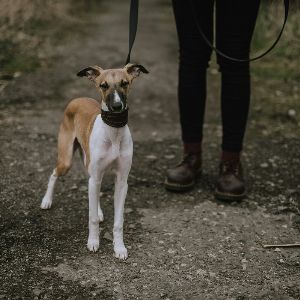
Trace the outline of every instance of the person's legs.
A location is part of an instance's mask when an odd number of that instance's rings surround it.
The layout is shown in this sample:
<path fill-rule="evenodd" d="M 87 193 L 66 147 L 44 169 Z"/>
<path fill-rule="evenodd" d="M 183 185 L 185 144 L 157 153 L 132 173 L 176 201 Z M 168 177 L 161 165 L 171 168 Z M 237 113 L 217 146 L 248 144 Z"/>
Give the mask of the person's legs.
<path fill-rule="evenodd" d="M 239 153 L 242 149 L 249 108 L 250 98 L 250 79 L 249 62 L 242 63 L 231 61 L 219 55 L 218 54 L 217 59 L 220 68 L 222 79 L 221 104 L 223 132 L 222 149 L 225 157 L 228 152 Z M 260 0 L 225 0 L 217 0 L 216 7 L 216 44 L 218 49 L 224 53 L 236 58 L 245 59 L 249 58 L 250 49 L 252 37 L 256 21 Z"/>
<path fill-rule="evenodd" d="M 212 51 L 206 44 L 197 29 L 189 1 L 172 0 L 178 35 L 179 45 L 179 73 L 178 96 L 180 115 L 180 120 L 182 132 L 182 139 L 184 143 L 201 143 L 202 139 L 202 130 L 204 118 L 206 95 L 206 72 Z M 213 10 L 214 0 L 198 1 L 194 0 L 194 6 L 198 17 L 198 21 L 207 37 L 211 40 L 213 39 Z"/>
<path fill-rule="evenodd" d="M 181 128 L 182 132 L 182 139 L 184 146 L 184 161 L 172 169 L 168 170 L 165 186 L 168 190 L 183 191 L 189 189 L 194 185 L 196 174 L 201 168 L 201 154 L 202 132 L 204 117 L 206 97 L 206 72 L 212 51 L 202 38 L 197 28 L 189 1 L 172 0 L 179 42 L 179 72 L 178 95 Z M 209 0 L 201 1 L 193 0 L 198 20 L 206 35 L 211 41 L 213 38 L 213 14 L 214 0 Z"/>
<path fill-rule="evenodd" d="M 240 153 L 243 147 L 243 142 L 248 115 L 250 99 L 250 70 L 248 62 L 234 62 L 217 54 L 217 59 L 220 69 L 222 79 L 221 96 L 222 126 L 223 124 L 222 154 L 220 168 L 220 172 L 217 186 L 216 197 L 224 199 L 237 199 L 242 198 L 245 194 L 245 187 L 240 160 Z M 260 0 L 217 0 L 216 5 L 216 45 L 219 50 L 228 55 L 236 58 L 245 59 L 249 58 L 250 49 L 252 37 L 255 26 Z"/>

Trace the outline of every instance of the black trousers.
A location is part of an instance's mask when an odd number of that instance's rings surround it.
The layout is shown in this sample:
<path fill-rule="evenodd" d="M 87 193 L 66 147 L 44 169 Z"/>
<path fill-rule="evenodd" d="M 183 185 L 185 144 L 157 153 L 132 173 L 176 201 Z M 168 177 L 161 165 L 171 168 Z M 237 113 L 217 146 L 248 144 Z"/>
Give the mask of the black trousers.
<path fill-rule="evenodd" d="M 183 143 L 197 143 L 202 141 L 202 134 L 206 97 L 206 71 L 208 67 L 212 51 L 202 38 L 196 26 L 188 0 L 172 0 L 178 35 L 179 41 L 179 75 L 178 94 Z M 251 41 L 259 8 L 260 0 L 193 0 L 199 24 L 207 37 L 212 41 L 213 37 L 214 5 L 216 5 L 216 45 L 218 49 L 228 55 L 238 58 L 249 58 Z M 222 147 L 224 151 L 240 152 L 242 149 L 247 120 L 250 100 L 250 76 L 249 63 L 237 63 L 217 55 L 217 61 L 221 75 L 221 105 L 223 130 Z"/>

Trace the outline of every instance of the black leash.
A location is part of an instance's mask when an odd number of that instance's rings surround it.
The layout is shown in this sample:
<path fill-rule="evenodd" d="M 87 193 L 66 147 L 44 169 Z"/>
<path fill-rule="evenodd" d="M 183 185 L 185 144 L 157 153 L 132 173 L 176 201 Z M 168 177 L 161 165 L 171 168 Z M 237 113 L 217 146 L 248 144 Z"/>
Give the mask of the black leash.
<path fill-rule="evenodd" d="M 285 12 L 284 21 L 281 29 L 277 38 L 270 48 L 261 54 L 255 57 L 248 59 L 240 59 L 232 57 L 222 52 L 214 46 L 204 34 L 200 25 L 197 19 L 196 12 L 193 4 L 193 0 L 189 0 L 190 5 L 191 9 L 195 22 L 200 34 L 209 47 L 213 49 L 216 53 L 230 60 L 237 62 L 248 62 L 257 60 L 263 57 L 273 50 L 278 43 L 282 35 L 286 25 L 288 17 L 289 11 L 289 0 L 284 0 L 284 4 Z M 139 0 L 131 0 L 130 8 L 129 27 L 129 50 L 125 65 L 126 63 L 127 65 L 130 61 L 132 48 L 135 40 L 137 30 L 138 22 L 138 16 Z"/>
<path fill-rule="evenodd" d="M 139 0 L 131 0 L 130 8 L 129 25 L 129 49 L 128 54 L 125 65 L 129 63 L 131 59 L 131 53 L 132 49 L 135 39 L 137 30 L 138 20 L 138 16 Z"/>
<path fill-rule="evenodd" d="M 282 27 L 278 36 L 274 43 L 272 44 L 270 48 L 261 54 L 255 57 L 248 59 L 240 59 L 232 57 L 222 52 L 213 45 L 206 36 L 203 32 L 201 27 L 197 19 L 196 12 L 195 8 L 193 4 L 193 0 L 189 0 L 190 5 L 193 16 L 198 30 L 200 34 L 204 40 L 208 45 L 211 48 L 218 54 L 232 61 L 239 62 L 249 62 L 257 60 L 263 57 L 273 50 L 278 43 L 282 35 L 286 25 L 288 17 L 289 11 L 289 0 L 284 0 L 284 4 L 285 12 L 284 21 Z"/>

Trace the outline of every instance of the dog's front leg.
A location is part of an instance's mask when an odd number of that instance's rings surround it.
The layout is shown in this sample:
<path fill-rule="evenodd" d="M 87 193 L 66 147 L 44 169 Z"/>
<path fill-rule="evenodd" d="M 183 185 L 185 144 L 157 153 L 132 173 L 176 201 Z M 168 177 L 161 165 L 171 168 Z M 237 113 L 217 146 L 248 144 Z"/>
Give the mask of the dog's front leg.
<path fill-rule="evenodd" d="M 128 186 L 127 182 L 127 178 L 125 178 L 119 174 L 117 174 L 115 183 L 114 204 L 114 218 L 113 237 L 115 257 L 122 259 L 126 259 L 128 255 L 127 250 L 124 244 L 123 237 L 124 207 Z"/>
<path fill-rule="evenodd" d="M 125 152 L 126 153 L 122 153 L 117 163 L 115 183 L 114 204 L 114 226 L 113 231 L 114 247 L 115 257 L 122 259 L 126 259 L 128 256 L 127 250 L 124 244 L 123 237 L 124 208 L 125 201 L 127 193 L 128 187 L 127 181 L 132 161 L 132 143 L 129 143 Z"/>
<path fill-rule="evenodd" d="M 94 252 L 98 250 L 99 248 L 99 225 L 100 219 L 98 215 L 98 199 L 100 191 L 100 188 L 102 176 L 101 177 L 91 176 L 89 179 L 89 189 L 88 193 L 89 197 L 89 234 L 87 246 L 89 250 Z"/>

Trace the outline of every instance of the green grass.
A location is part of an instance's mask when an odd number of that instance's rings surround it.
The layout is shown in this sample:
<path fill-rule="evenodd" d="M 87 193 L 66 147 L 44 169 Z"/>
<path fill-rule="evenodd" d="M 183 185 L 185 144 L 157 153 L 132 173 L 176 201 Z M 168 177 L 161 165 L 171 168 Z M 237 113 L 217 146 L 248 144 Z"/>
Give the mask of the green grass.
<path fill-rule="evenodd" d="M 12 74 L 17 71 L 24 72 L 29 72 L 34 70 L 40 66 L 39 60 L 33 55 L 25 51 L 25 52 L 21 49 L 20 45 L 16 44 L 9 40 L 0 40 L 0 61 L 1 71 L 4 73 Z"/>
<path fill-rule="evenodd" d="M 299 59 L 300 53 L 300 10 L 291 10 L 287 26 L 279 43 L 271 53 L 258 62 L 253 63 L 252 71 L 254 76 L 260 79 L 266 78 L 274 80 L 288 80 L 299 81 L 300 77 Z M 283 7 L 281 6 L 263 3 L 260 10 L 252 45 L 252 52 L 255 53 L 259 49 L 265 49 L 269 47 L 278 35 L 283 21 Z"/>
<path fill-rule="evenodd" d="M 261 60 L 252 63 L 252 77 L 253 81 L 252 88 L 253 101 L 250 119 L 256 125 L 252 128 L 260 128 L 268 134 L 274 133 L 291 137 L 299 135 L 300 94 L 299 84 L 300 76 L 300 10 L 291 10 L 287 26 L 280 41 L 274 50 Z M 265 2 L 261 8 L 259 18 L 258 18 L 252 46 L 252 57 L 258 49 L 266 49 L 274 40 L 278 34 L 283 20 L 283 7 L 273 4 L 268 6 Z"/>

